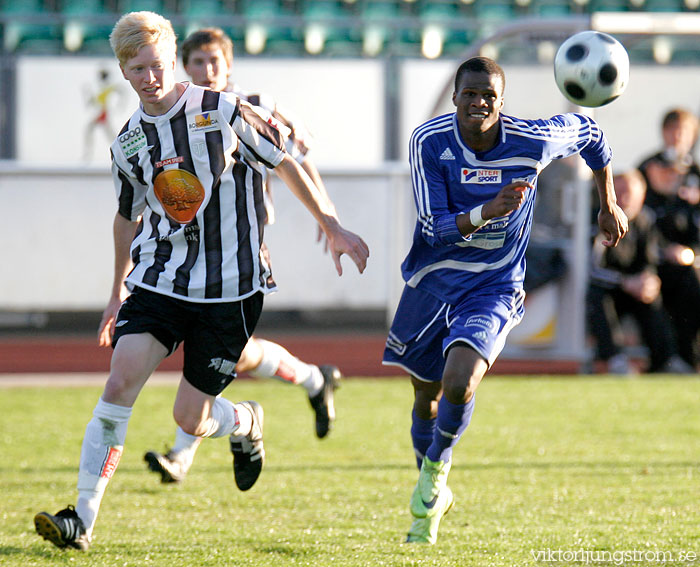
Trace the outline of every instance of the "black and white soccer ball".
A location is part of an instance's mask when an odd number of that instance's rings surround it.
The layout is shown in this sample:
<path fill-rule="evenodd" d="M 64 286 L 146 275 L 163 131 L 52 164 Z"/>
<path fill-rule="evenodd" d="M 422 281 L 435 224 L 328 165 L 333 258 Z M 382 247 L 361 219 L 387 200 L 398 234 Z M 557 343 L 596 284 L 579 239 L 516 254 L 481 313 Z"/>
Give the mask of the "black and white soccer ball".
<path fill-rule="evenodd" d="M 629 57 L 623 45 L 610 35 L 595 31 L 584 31 L 571 36 L 562 43 L 556 54 L 554 62 L 554 71 L 556 84 L 565 97 L 577 105 L 588 107 L 598 107 L 608 104 L 616 99 L 624 92 L 629 80 Z"/>

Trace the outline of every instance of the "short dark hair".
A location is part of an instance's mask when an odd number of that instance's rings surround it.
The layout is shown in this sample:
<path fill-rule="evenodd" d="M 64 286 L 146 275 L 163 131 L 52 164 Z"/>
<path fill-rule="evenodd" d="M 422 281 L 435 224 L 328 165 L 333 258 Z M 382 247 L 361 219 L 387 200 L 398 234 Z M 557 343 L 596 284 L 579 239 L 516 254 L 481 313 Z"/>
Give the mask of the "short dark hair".
<path fill-rule="evenodd" d="M 477 56 L 469 59 L 463 62 L 458 69 L 455 76 L 455 92 L 457 90 L 464 74 L 468 72 L 479 72 L 500 77 L 502 85 L 502 94 L 505 89 L 505 74 L 502 68 L 493 60 L 489 58 L 481 56 Z"/>
<path fill-rule="evenodd" d="M 686 122 L 692 125 L 697 133 L 698 127 L 698 117 L 688 110 L 683 108 L 674 108 L 665 114 L 662 121 L 662 129 Z"/>
<path fill-rule="evenodd" d="M 214 27 L 210 27 L 197 30 L 189 35 L 183 43 L 181 49 L 183 64 L 187 66 L 191 52 L 206 45 L 214 45 L 220 48 L 229 66 L 233 63 L 233 45 L 232 41 L 222 29 Z"/>

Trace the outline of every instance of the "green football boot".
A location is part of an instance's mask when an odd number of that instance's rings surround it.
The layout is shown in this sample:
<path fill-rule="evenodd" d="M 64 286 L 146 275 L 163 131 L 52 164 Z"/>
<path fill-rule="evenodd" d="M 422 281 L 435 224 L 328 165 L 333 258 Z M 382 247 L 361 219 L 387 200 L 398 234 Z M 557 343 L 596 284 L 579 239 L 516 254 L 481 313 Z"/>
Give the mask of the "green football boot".
<path fill-rule="evenodd" d="M 432 544 L 436 542 L 440 523 L 444 515 L 448 513 L 454 503 L 454 497 L 447 484 L 447 479 L 451 465 L 451 461 L 445 462 L 441 461 L 433 462 L 425 456 L 418 481 L 413 493 L 410 504 L 410 510 L 414 520 L 408 532 L 407 542 L 427 543 Z"/>

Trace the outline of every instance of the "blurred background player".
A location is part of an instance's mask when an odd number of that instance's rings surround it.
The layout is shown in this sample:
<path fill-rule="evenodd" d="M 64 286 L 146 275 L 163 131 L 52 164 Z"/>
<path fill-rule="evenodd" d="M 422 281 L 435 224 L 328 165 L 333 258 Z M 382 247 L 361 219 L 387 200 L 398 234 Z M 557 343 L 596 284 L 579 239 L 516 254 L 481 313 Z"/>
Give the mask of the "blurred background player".
<path fill-rule="evenodd" d="M 287 112 L 283 113 L 275 102 L 268 95 L 247 93 L 235 85 L 229 83 L 233 62 L 233 42 L 220 28 L 204 28 L 189 35 L 181 46 L 183 65 L 194 84 L 218 91 L 234 92 L 241 99 L 266 110 L 287 134 L 286 141 L 287 150 L 308 174 L 324 197 L 329 198 L 316 166 L 307 154 L 309 135 L 297 119 L 292 120 Z M 315 430 L 317 437 L 324 438 L 329 432 L 335 418 L 334 391 L 338 386 L 342 375 L 339 369 L 331 364 L 318 366 L 301 361 L 282 346 L 273 342 L 255 337 L 251 337 L 236 366 L 236 374 L 247 373 L 258 378 L 271 378 L 304 388 L 315 415 Z M 200 439 L 187 434 L 178 426 L 173 446 L 164 454 L 154 451 L 147 452 L 144 457 L 150 470 L 160 474 L 163 483 L 178 482 L 184 479 L 191 466 Z M 267 224 L 274 222 L 274 212 L 269 171 L 264 168 L 263 173 Z"/>
<path fill-rule="evenodd" d="M 454 499 L 447 481 L 452 462 L 452 451 L 471 421 L 478 384 L 504 347 L 509 332 L 523 316 L 525 256 L 531 229 L 538 172 L 553 160 L 579 152 L 593 172 L 600 199 L 599 227 L 605 236 L 604 245 L 614 247 L 627 231 L 626 217 L 616 203 L 612 183 L 611 150 L 599 126 L 590 118 L 579 114 L 563 114 L 547 120 L 524 120 L 501 114 L 506 75 L 492 59 L 476 57 L 463 62 L 456 73 L 452 100 L 457 111 L 434 118 L 415 129 L 410 139 L 409 156 L 417 216 L 411 249 L 401 267 L 405 285 L 386 343 L 383 363 L 398 366 L 410 373 L 415 399 L 412 415 L 411 436 L 420 473 L 409 506 L 413 519 L 406 541 L 435 544 L 442 517 L 451 509 Z"/>
<path fill-rule="evenodd" d="M 630 374 L 634 372 L 623 346 L 615 338 L 621 334 L 620 320 L 625 315 L 631 315 L 636 320 L 639 335 L 649 351 L 649 365 L 646 371 L 652 372 L 690 373 L 694 370 L 677 355 L 674 334 L 660 296 L 661 282 L 657 274 L 657 266 L 659 250 L 659 236 L 655 226 L 653 212 L 644 206 L 646 184 L 640 172 L 635 169 L 614 176 L 613 181 L 618 204 L 626 214 L 629 222 L 629 232 L 616 248 L 603 247 L 600 235 L 594 240 L 591 279 L 587 297 L 587 315 L 589 331 L 596 344 L 596 359 L 607 362 L 607 372 L 615 374 Z"/>
<path fill-rule="evenodd" d="M 663 147 L 660 151 L 643 160 L 639 168 L 647 183 L 646 203 L 656 215 L 656 225 L 661 235 L 661 254 L 658 271 L 661 282 L 661 292 L 664 305 L 670 315 L 677 339 L 679 354 L 689 365 L 698 368 L 698 332 L 700 328 L 700 282 L 697 271 L 696 258 L 700 252 L 700 169 L 692 154 L 698 135 L 698 118 L 687 109 L 675 108 L 666 113 L 661 124 Z"/>
<path fill-rule="evenodd" d="M 236 377 L 235 366 L 256 325 L 265 295 L 276 287 L 261 248 L 264 230 L 260 167 L 276 168 L 279 176 L 324 229 L 337 273 L 342 276 L 341 254 L 347 254 L 362 273 L 370 250 L 360 237 L 342 228 L 333 209 L 286 150 L 280 132 L 237 96 L 175 81 L 177 41 L 170 21 L 152 12 L 133 12 L 120 17 L 109 39 L 122 70 L 141 102 L 111 146 L 113 178 L 118 205 L 113 228 L 115 259 L 112 292 L 99 329 L 100 345 L 113 344 L 109 378 L 86 429 L 80 456 L 77 504 L 53 515 L 42 511 L 33 518 L 37 533 L 58 547 L 88 550 L 104 491 L 119 463 L 134 402 L 155 368 L 183 342 L 184 366 L 172 412 L 178 425 L 192 437 L 229 438 L 235 482 L 240 490 L 249 490 L 259 477 L 264 461 L 262 406 L 253 401 L 233 403 L 220 395 Z"/>

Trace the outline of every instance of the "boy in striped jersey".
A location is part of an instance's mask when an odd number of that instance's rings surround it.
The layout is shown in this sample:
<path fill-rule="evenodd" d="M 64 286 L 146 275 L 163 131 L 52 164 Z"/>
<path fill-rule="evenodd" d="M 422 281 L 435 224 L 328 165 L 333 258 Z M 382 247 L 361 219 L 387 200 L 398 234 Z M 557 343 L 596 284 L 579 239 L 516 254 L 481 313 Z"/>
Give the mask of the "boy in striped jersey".
<path fill-rule="evenodd" d="M 502 114 L 505 77 L 502 68 L 489 58 L 475 57 L 461 64 L 456 74 L 453 101 L 457 112 L 432 119 L 415 129 L 410 141 L 410 165 L 418 217 L 411 248 L 401 267 L 406 284 L 385 346 L 384 364 L 400 366 L 410 374 L 415 395 L 411 433 L 420 473 L 409 505 L 413 520 L 407 542 L 436 543 L 440 521 L 453 505 L 453 496 L 447 484 L 453 449 L 471 420 L 476 387 L 503 348 L 507 334 L 523 317 L 524 256 L 530 232 L 538 173 L 553 160 L 579 152 L 593 172 L 600 198 L 599 224 L 607 246 L 615 246 L 627 231 L 627 219 L 616 203 L 612 184 L 611 151 L 598 125 L 586 116 L 575 114 L 558 115 L 546 120 L 523 120 Z"/>
<path fill-rule="evenodd" d="M 256 324 L 265 294 L 276 287 L 261 249 L 264 223 L 261 167 L 275 168 L 290 190 L 301 200 L 324 230 L 337 271 L 342 274 L 340 256 L 347 253 L 362 273 L 370 251 L 360 237 L 342 228 L 329 201 L 322 196 L 294 159 L 285 150 L 281 133 L 238 97 L 175 81 L 176 37 L 169 21 L 153 12 L 132 12 L 119 19 L 109 38 L 123 74 L 142 101 L 111 147 L 118 210 L 114 220 L 115 272 L 112 294 L 101 323 L 100 342 L 114 347 L 109 378 L 85 431 L 79 467 L 77 504 L 52 515 L 43 511 L 35 516 L 36 532 L 59 547 L 88 549 L 102 496 L 121 456 L 131 409 L 143 385 L 162 360 L 183 342 L 184 368 L 173 410 L 177 424 L 188 434 L 201 437 L 230 437 L 235 481 L 241 490 L 250 490 L 260 474 L 264 460 L 262 408 L 255 402 L 232 403 L 219 395 L 235 377 L 235 365 Z M 124 281 L 131 292 L 124 302 Z"/>
<path fill-rule="evenodd" d="M 309 135 L 297 120 L 292 120 L 269 96 L 248 93 L 229 83 L 233 62 L 233 42 L 220 28 L 204 28 L 191 33 L 181 45 L 183 66 L 194 84 L 216 91 L 234 92 L 240 99 L 266 110 L 274 120 L 286 127 L 286 148 L 307 173 L 321 193 L 327 199 L 327 192 L 315 164 L 308 155 Z M 315 414 L 315 429 L 317 437 L 324 438 L 328 433 L 335 417 L 334 392 L 341 378 L 340 369 L 331 365 L 320 366 L 303 362 L 279 344 L 252 336 L 246 345 L 236 365 L 236 374 L 247 373 L 260 378 L 276 379 L 289 384 L 299 385 L 306 390 L 310 404 Z M 165 483 L 182 481 L 191 467 L 200 438 L 187 434 L 178 426 L 173 447 L 164 454 L 154 451 L 147 452 L 144 457 L 150 469 L 161 476 L 161 481 Z M 267 225 L 274 222 L 273 200 L 270 191 L 268 169 L 262 170 Z"/>

